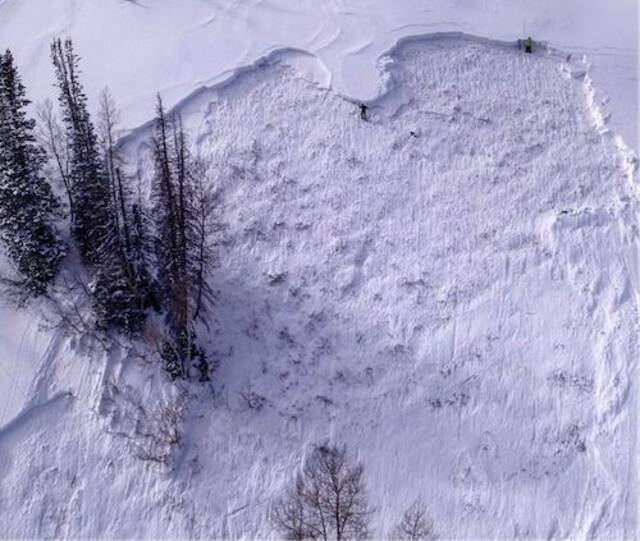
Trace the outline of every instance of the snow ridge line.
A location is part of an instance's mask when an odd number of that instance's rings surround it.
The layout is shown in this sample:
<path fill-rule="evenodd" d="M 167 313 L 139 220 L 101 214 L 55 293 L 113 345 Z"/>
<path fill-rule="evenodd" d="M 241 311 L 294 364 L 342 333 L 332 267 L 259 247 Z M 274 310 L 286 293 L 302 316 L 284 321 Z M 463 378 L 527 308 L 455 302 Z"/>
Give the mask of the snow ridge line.
<path fill-rule="evenodd" d="M 223 73 L 211 83 L 204 83 L 181 99 L 173 106 L 166 111 L 170 115 L 177 113 L 206 93 L 223 89 L 229 87 L 247 75 L 262 69 L 279 65 L 291 65 L 286 62 L 287 57 L 297 56 L 315 61 L 325 73 L 326 79 L 313 81 L 320 87 L 332 89 L 331 73 L 322 60 L 316 55 L 308 51 L 293 47 L 275 47 L 251 63 Z M 155 117 L 132 129 L 121 138 L 118 143 L 120 147 L 125 146 L 130 142 L 150 129 L 155 121 Z"/>
<path fill-rule="evenodd" d="M 388 96 L 396 87 L 390 73 L 390 68 L 395 63 L 395 54 L 408 44 L 418 42 L 429 42 L 439 40 L 454 39 L 507 49 L 518 49 L 519 41 L 500 40 L 458 31 L 442 31 L 416 34 L 399 38 L 383 53 L 376 59 L 380 83 L 377 95 L 369 100 L 361 100 L 347 94 L 340 93 L 333 88 L 331 71 L 317 54 L 300 48 L 292 47 L 274 47 L 252 62 L 221 74 L 211 81 L 202 84 L 174 104 L 167 112 L 172 115 L 178 113 L 207 92 L 213 92 L 229 87 L 246 75 L 265 68 L 283 65 L 295 68 L 288 60 L 295 57 L 310 59 L 318 63 L 325 76 L 322 80 L 313 81 L 319 86 L 333 92 L 333 94 L 351 103 L 364 103 L 370 106 L 376 106 Z M 153 126 L 154 117 L 130 130 L 120 139 L 119 145 L 124 146 L 142 135 Z M 537 44 L 549 56 L 562 58 L 566 53 L 551 46 L 548 42 L 541 41 Z"/>
<path fill-rule="evenodd" d="M 213 82 L 202 84 L 184 97 L 168 110 L 168 114 L 176 114 L 206 93 L 229 87 L 246 75 L 265 68 L 280 65 L 291 65 L 287 60 L 295 56 L 316 61 L 324 74 L 323 80 L 314 81 L 318 86 L 334 92 L 334 94 L 352 103 L 361 103 L 356 98 L 334 91 L 331 72 L 318 55 L 304 49 L 292 47 L 274 47 L 253 62 L 228 71 L 215 78 Z M 397 88 L 392 73 L 396 53 L 408 44 L 419 42 L 429 42 L 439 40 L 454 39 L 507 49 L 519 48 L 519 40 L 502 40 L 456 31 L 442 31 L 410 35 L 399 38 L 383 53 L 377 58 L 377 67 L 379 72 L 380 84 L 377 95 L 364 103 L 372 107 L 378 105 Z M 612 131 L 608 124 L 609 115 L 597 103 L 597 92 L 590 74 L 591 64 L 584 55 L 582 61 L 585 66 L 584 86 L 587 103 L 595 125 L 601 135 L 608 134 L 613 136 L 622 160 L 626 177 L 630 183 L 634 184 L 638 161 L 637 155 L 624 141 L 622 137 Z M 127 132 L 120 140 L 119 145 L 124 146 L 141 136 L 153 126 L 154 117 Z M 552 46 L 549 42 L 542 41 L 537 44 L 550 58 L 564 59 L 568 52 Z"/>
<path fill-rule="evenodd" d="M 636 176 L 638 168 L 638 156 L 625 142 L 622 136 L 611 129 L 609 125 L 610 114 L 605 108 L 599 91 L 596 87 L 591 76 L 591 64 L 585 54 L 582 59 L 585 71 L 582 81 L 586 102 L 594 127 L 602 138 L 608 138 L 612 140 L 620 159 L 622 172 L 626 180 L 628 189 L 635 197 L 631 207 L 631 216 L 622 210 L 619 218 L 621 225 L 627 232 L 630 239 L 635 239 L 634 231 L 640 219 L 638 205 L 640 193 L 636 184 Z M 634 377 L 635 367 L 633 360 L 628 359 L 625 368 L 627 383 L 626 395 L 632 397 L 634 404 L 628 408 L 631 418 L 630 422 L 632 433 L 629 466 L 629 478 L 633 480 L 630 486 L 637 486 L 639 480 L 638 473 L 640 469 L 640 458 L 637 454 L 637 396 L 632 390 L 635 381 Z M 624 535 L 633 537 L 637 532 L 637 494 L 632 490 L 622 495 L 625 512 L 632 518 L 624 522 Z M 625 266 L 629 274 L 630 284 L 635 300 L 636 314 L 640 305 L 640 295 L 638 289 L 640 278 L 637 264 L 630 260 Z M 590 528 L 596 528 L 603 517 L 598 517 L 591 523 Z M 631 240 L 634 247 L 630 247 L 629 254 L 637 251 L 638 241 Z M 612 416 L 617 417 L 622 413 L 617 410 Z M 624 194 L 620 193 L 620 198 L 623 199 Z"/>
<path fill-rule="evenodd" d="M 381 86 L 378 95 L 367 103 L 370 105 L 377 105 L 398 87 L 392 73 L 398 53 L 407 45 L 417 43 L 426 43 L 439 40 L 454 39 L 506 49 L 518 48 L 519 41 L 508 41 L 484 37 L 459 31 L 441 31 L 404 36 L 396 40 L 394 44 L 385 52 L 380 55 L 377 60 L 377 67 L 380 73 L 381 79 Z"/>
<path fill-rule="evenodd" d="M 621 136 L 613 131 L 609 126 L 610 113 L 605 110 L 603 102 L 599 99 L 599 92 L 595 86 L 590 73 L 592 65 L 585 55 L 582 61 L 586 68 L 583 83 L 587 106 L 590 112 L 595 127 L 602 136 L 612 137 L 622 161 L 623 170 L 627 179 L 631 186 L 635 187 L 635 178 L 638 167 L 638 157 L 634 151 L 626 144 Z"/>
<path fill-rule="evenodd" d="M 4 425 L 0 427 L 0 440 L 29 420 L 41 410 L 59 402 L 62 400 L 72 398 L 73 394 L 69 391 L 61 391 L 56 393 L 51 397 L 43 401 L 36 403 L 31 403 L 26 407 L 11 420 Z"/>
<path fill-rule="evenodd" d="M 54 360 L 57 356 L 64 341 L 64 333 L 62 329 L 57 329 L 53 334 L 41 359 L 39 368 L 36 374 L 30 390 L 31 396 L 27 402 L 26 409 L 37 406 L 38 404 L 46 401 L 49 388 L 52 380 L 52 376 L 51 372 Z"/>

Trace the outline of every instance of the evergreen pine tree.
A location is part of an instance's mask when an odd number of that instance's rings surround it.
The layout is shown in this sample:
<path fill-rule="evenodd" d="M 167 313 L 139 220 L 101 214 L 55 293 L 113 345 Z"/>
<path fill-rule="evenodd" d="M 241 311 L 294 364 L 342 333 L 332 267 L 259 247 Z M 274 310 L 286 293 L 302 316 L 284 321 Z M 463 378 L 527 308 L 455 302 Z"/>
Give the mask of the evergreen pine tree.
<path fill-rule="evenodd" d="M 147 225 L 147 221 L 141 204 L 133 204 L 131 210 L 132 221 L 130 259 L 133 269 L 138 281 L 138 290 L 140 297 L 140 301 L 144 308 L 152 308 L 159 312 L 162 308 L 159 298 L 156 282 L 152 276 L 150 271 L 151 267 L 150 255 L 153 251 L 149 243 L 147 233 L 151 228 Z"/>
<path fill-rule="evenodd" d="M 88 112 L 87 99 L 79 79 L 79 57 L 74 53 L 72 41 L 55 39 L 51 47 L 52 59 L 60 92 L 59 103 L 62 113 L 62 118 L 69 136 L 71 149 L 70 178 L 72 197 L 74 203 L 72 231 L 78 244 L 80 253 L 84 260 L 92 264 L 99 264 L 101 259 L 100 251 L 111 251 L 115 233 L 108 182 L 100 156 L 96 134 Z"/>
<path fill-rule="evenodd" d="M 58 203 L 49 185 L 42 175 L 42 169 L 45 159 L 44 151 L 36 144 L 34 133 L 35 121 L 27 117 L 26 108 L 29 102 L 25 95 L 25 90 L 15 66 L 11 52 L 7 50 L 4 55 L 0 54 L 0 235 L 7 249 L 9 257 L 14 261 L 23 278 L 24 285 L 31 293 L 42 294 L 53 279 L 65 252 L 65 248 L 54 226 L 54 218 Z"/>
<path fill-rule="evenodd" d="M 93 266 L 94 274 L 91 286 L 98 325 L 102 328 L 116 327 L 130 333 L 138 333 L 144 324 L 146 307 L 138 290 L 138 278 L 130 261 L 129 244 L 129 226 L 122 178 L 117 172 L 114 136 L 115 111 L 112 102 L 106 93 L 103 99 L 103 113 L 100 120 L 103 125 L 103 138 L 99 141 L 88 111 L 87 100 L 79 79 L 79 58 L 74 52 L 71 40 L 62 41 L 58 39 L 51 44 L 51 55 L 60 92 L 59 102 L 69 141 L 70 151 L 69 183 L 71 194 L 70 201 L 72 205 L 72 231 L 83 260 Z"/>
<path fill-rule="evenodd" d="M 160 291 L 167 320 L 168 331 L 163 351 L 165 367 L 172 377 L 188 377 L 191 367 L 198 370 L 202 381 L 208 380 L 208 364 L 202 350 L 198 347 L 195 331 L 196 318 L 204 313 L 201 308 L 205 300 L 204 290 L 206 261 L 199 256 L 204 255 L 206 224 L 200 226 L 198 186 L 194 181 L 195 165 L 188 151 L 183 128 L 179 118 L 167 118 L 161 100 L 158 95 L 156 124 L 153 140 L 154 180 L 153 184 L 155 229 L 155 242 Z"/>

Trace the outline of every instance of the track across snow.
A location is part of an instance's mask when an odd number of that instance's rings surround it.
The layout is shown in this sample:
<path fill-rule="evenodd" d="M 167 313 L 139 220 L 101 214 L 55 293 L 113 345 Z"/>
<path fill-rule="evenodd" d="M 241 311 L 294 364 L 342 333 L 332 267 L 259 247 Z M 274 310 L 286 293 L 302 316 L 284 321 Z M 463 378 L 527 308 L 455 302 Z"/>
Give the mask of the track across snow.
<path fill-rule="evenodd" d="M 362 122 L 355 104 L 301 76 L 300 67 L 314 62 L 292 52 L 273 56 L 220 87 L 202 91 L 179 107 L 194 136 L 194 152 L 213 159 L 225 229 L 219 239 L 219 266 L 214 272 L 217 297 L 209 343 L 220 362 L 215 381 L 216 398 L 194 396 L 184 424 L 182 443 L 172 448 L 145 435 L 165 422 L 155 405 L 176 400 L 170 389 L 160 393 L 152 369 L 113 356 L 105 368 L 96 360 L 70 381 L 75 400 L 51 413 L 65 418 L 50 429 L 27 418 L 11 435 L 12 474 L 0 480 L 2 517 L 22 516 L 20 521 L 0 520 L 0 536 L 149 537 L 263 537 L 274 534 L 267 518 L 270 501 L 290 479 L 308 444 L 329 440 L 346 444 L 364 461 L 375 536 L 386 536 L 414 497 L 425 499 L 441 537 L 632 537 L 636 532 L 636 391 L 633 385 L 638 354 L 638 209 L 631 162 L 625 162 L 612 135 L 599 128 L 582 65 L 566 65 L 553 55 L 527 55 L 507 45 L 448 37 L 401 42 L 388 56 L 385 71 L 386 94 L 370 106 L 370 120 Z M 147 131 L 140 131 L 128 142 L 132 157 L 145 161 Z M 55 479 L 53 496 L 25 495 L 24 487 L 44 480 Z M 240 394 L 250 390 L 265 399 L 262 408 L 249 409 Z M 32 447 L 44 445 L 49 451 L 34 461 Z M 74 373 L 66 362 L 58 378 Z"/>

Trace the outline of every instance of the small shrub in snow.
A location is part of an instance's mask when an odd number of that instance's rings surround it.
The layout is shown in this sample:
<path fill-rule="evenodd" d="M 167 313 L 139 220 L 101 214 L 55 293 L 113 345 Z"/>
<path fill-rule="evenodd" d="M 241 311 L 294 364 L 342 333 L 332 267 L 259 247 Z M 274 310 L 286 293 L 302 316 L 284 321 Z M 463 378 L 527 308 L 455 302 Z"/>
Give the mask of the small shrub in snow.
<path fill-rule="evenodd" d="M 186 378 L 194 372 L 197 372 L 199 381 L 203 383 L 210 381 L 210 364 L 205 352 L 197 343 L 195 331 L 191 329 L 188 331 L 183 331 L 174 338 L 169 335 L 165 335 L 162 348 L 161 355 L 164 368 L 172 379 L 182 378 Z"/>
<path fill-rule="evenodd" d="M 433 519 L 428 515 L 425 504 L 419 500 L 415 500 L 412 504 L 405 512 L 400 523 L 397 526 L 393 534 L 394 539 L 410 540 L 411 541 L 435 539 Z"/>
<path fill-rule="evenodd" d="M 240 397 L 242 402 L 246 409 L 257 410 L 257 411 L 261 410 L 266 403 L 266 398 L 263 396 L 255 392 L 250 382 L 247 384 L 244 390 L 240 392 Z"/>
<path fill-rule="evenodd" d="M 287 272 L 280 272 L 278 273 L 268 273 L 267 276 L 267 280 L 270 286 L 281 284 L 285 282 L 287 278 Z"/>

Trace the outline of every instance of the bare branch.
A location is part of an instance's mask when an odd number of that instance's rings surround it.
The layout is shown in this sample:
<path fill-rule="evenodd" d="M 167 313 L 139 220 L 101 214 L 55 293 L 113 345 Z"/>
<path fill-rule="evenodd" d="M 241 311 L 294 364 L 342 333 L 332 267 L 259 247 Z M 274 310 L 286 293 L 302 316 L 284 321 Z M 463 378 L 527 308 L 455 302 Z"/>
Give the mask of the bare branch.
<path fill-rule="evenodd" d="M 38 105 L 36 113 L 39 121 L 38 126 L 37 138 L 39 143 L 45 150 L 50 158 L 54 161 L 61 181 L 66 193 L 69 209 L 71 221 L 73 221 L 74 215 L 74 203 L 70 175 L 71 151 L 69 138 L 55 114 L 52 101 L 48 99 L 43 103 Z"/>
<path fill-rule="evenodd" d="M 345 448 L 317 446 L 313 450 L 296 477 L 295 482 L 275 504 L 272 518 L 277 526 L 288 539 L 337 539 L 363 539 L 368 536 L 367 517 L 371 512 L 367 505 L 364 489 L 364 468 L 362 464 L 349 464 Z"/>
<path fill-rule="evenodd" d="M 434 520 L 428 515 L 425 504 L 420 500 L 416 500 L 412 504 L 405 512 L 401 521 L 394 531 L 393 538 L 412 541 L 437 539 L 434 530 Z"/>

